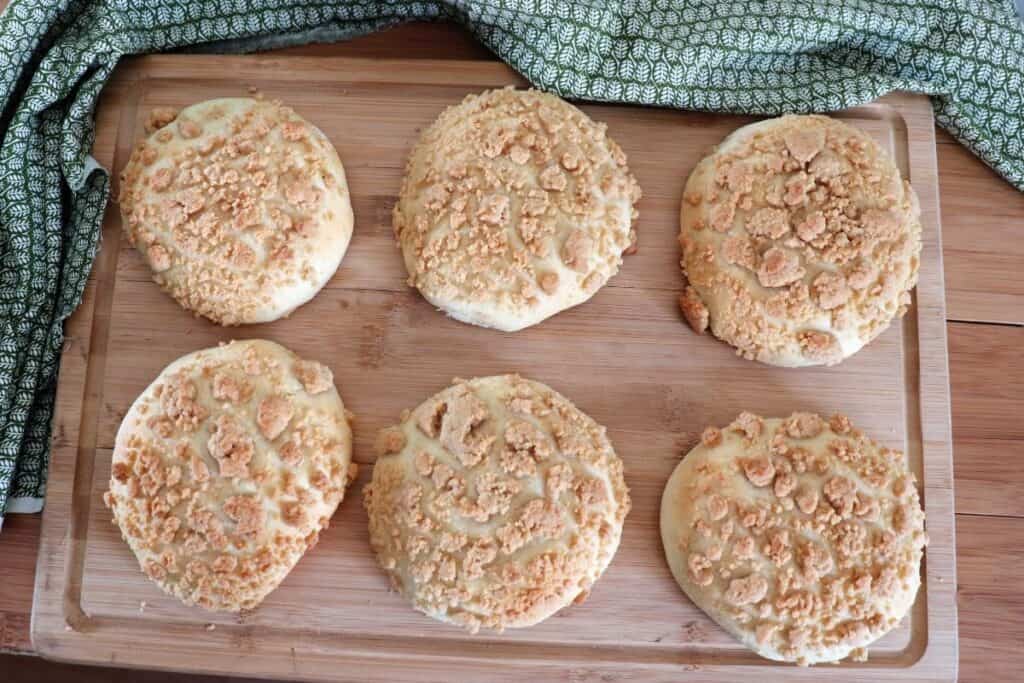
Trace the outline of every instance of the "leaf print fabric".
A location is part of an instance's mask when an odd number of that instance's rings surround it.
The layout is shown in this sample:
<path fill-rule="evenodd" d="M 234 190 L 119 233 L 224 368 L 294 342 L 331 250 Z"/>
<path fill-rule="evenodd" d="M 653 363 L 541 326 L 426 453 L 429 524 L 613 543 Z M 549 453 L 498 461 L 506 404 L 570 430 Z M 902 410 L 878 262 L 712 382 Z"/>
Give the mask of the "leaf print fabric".
<path fill-rule="evenodd" d="M 109 173 L 89 157 L 94 135 L 93 113 L 100 90 L 121 56 L 172 50 L 242 52 L 303 43 L 342 40 L 413 20 L 448 20 L 465 25 L 484 44 L 539 87 L 570 98 L 765 115 L 836 110 L 869 101 L 897 88 L 931 94 L 938 123 L 1019 189 L 1024 189 L 1024 30 L 1010 0 L 450 0 L 13 0 L 0 19 L 0 462 L 0 520 L 7 509 L 33 509 L 44 494 L 53 404 L 64 321 L 79 304 L 97 247 L 101 220 L 109 192 Z"/>

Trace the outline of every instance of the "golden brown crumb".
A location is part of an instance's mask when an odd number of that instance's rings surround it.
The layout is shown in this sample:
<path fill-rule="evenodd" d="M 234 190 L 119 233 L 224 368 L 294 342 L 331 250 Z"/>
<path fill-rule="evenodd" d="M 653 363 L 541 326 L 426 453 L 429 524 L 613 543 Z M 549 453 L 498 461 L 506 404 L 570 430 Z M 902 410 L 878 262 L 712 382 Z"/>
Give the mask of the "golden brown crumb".
<path fill-rule="evenodd" d="M 171 265 L 171 261 L 169 252 L 162 245 L 154 244 L 147 251 L 147 255 L 154 271 L 159 272 L 167 270 Z"/>
<path fill-rule="evenodd" d="M 798 508 L 806 514 L 812 514 L 818 506 L 818 495 L 816 491 L 810 490 L 799 492 L 795 498 L 795 500 Z"/>
<path fill-rule="evenodd" d="M 708 498 L 708 508 L 712 521 L 718 521 L 727 515 L 729 510 L 728 502 L 720 496 L 713 494 Z"/>
<path fill-rule="evenodd" d="M 712 561 L 702 554 L 696 553 L 690 555 L 688 562 L 690 577 L 697 585 L 705 586 L 711 584 L 714 579 L 712 571 Z"/>
<path fill-rule="evenodd" d="M 850 299 L 852 292 L 845 277 L 839 273 L 832 273 L 822 272 L 813 280 L 812 290 L 817 297 L 819 305 L 824 310 L 836 309 L 844 304 Z"/>
<path fill-rule="evenodd" d="M 784 143 L 793 157 L 802 163 L 807 163 L 824 147 L 825 137 L 823 130 L 819 129 L 813 129 L 809 130 L 796 128 L 789 131 L 783 137 Z"/>
<path fill-rule="evenodd" d="M 809 215 L 797 225 L 796 231 L 799 238 L 806 242 L 810 242 L 819 237 L 826 230 L 826 220 L 823 212 L 817 211 Z"/>
<path fill-rule="evenodd" d="M 264 398 L 258 405 L 256 421 L 262 435 L 269 440 L 273 440 L 284 431 L 294 414 L 293 406 L 286 397 L 275 394 Z"/>
<path fill-rule="evenodd" d="M 557 273 L 549 272 L 539 276 L 538 283 L 543 292 L 550 295 L 557 291 L 559 280 Z"/>
<path fill-rule="evenodd" d="M 702 431 L 701 440 L 705 446 L 712 447 L 717 446 L 722 441 L 722 435 L 720 430 L 714 427 L 709 426 Z"/>
<path fill-rule="evenodd" d="M 749 234 L 758 237 L 769 237 L 775 239 L 780 238 L 789 232 L 789 213 L 781 209 L 763 208 L 751 214 L 746 223 L 746 229 Z"/>
<path fill-rule="evenodd" d="M 563 249 L 563 260 L 568 267 L 579 272 L 587 272 L 590 253 L 593 248 L 593 243 L 590 237 L 581 230 L 576 229 L 572 232 L 566 240 Z"/>
<path fill-rule="evenodd" d="M 561 191 L 565 189 L 567 182 L 566 177 L 556 166 L 552 165 L 542 171 L 539 177 L 539 185 L 546 190 L 555 191 Z"/>
<path fill-rule="evenodd" d="M 753 603 L 757 603 L 764 599 L 768 589 L 768 581 L 755 573 L 743 579 L 733 579 L 725 593 L 725 599 L 734 605 L 739 606 Z"/>
<path fill-rule="evenodd" d="M 679 297 L 679 305 L 685 319 L 693 331 L 702 334 L 707 330 L 709 321 L 709 312 L 693 288 L 688 286 Z"/>
<path fill-rule="evenodd" d="M 804 357 L 817 362 L 827 364 L 838 362 L 842 355 L 842 351 L 837 339 L 829 333 L 815 330 L 808 330 L 797 333 L 797 339 Z"/>
<path fill-rule="evenodd" d="M 176 109 L 165 107 L 158 107 L 149 112 L 145 125 L 146 132 L 151 133 L 164 127 L 170 123 L 177 117 L 178 113 Z"/>
<path fill-rule="evenodd" d="M 737 540 L 732 548 L 733 555 L 739 559 L 752 559 L 755 555 L 756 545 L 753 538 L 749 536 L 747 536 Z"/>
<path fill-rule="evenodd" d="M 767 251 L 764 255 L 757 273 L 758 279 L 764 287 L 782 287 L 802 278 L 805 272 L 799 264 L 799 257 L 793 252 L 773 247 Z"/>
<path fill-rule="evenodd" d="M 775 469 L 769 456 L 751 458 L 744 460 L 741 464 L 744 472 L 747 478 L 754 486 L 761 487 L 765 487 L 772 483 L 775 475 Z"/>
<path fill-rule="evenodd" d="M 197 138 L 202 132 L 201 126 L 196 122 L 189 119 L 179 118 L 178 121 L 178 129 L 179 133 L 183 138 L 190 139 Z"/>
<path fill-rule="evenodd" d="M 400 429 L 396 428 L 389 428 L 381 431 L 378 435 L 375 447 L 376 452 L 379 456 L 383 456 L 400 452 L 404 447 L 406 443 L 406 437 Z"/>
<path fill-rule="evenodd" d="M 212 427 L 212 432 L 207 445 L 210 453 L 219 464 L 221 477 L 248 477 L 249 473 L 248 465 L 254 455 L 254 447 L 252 439 L 244 430 L 238 421 L 229 415 L 222 415 L 217 418 Z"/>
<path fill-rule="evenodd" d="M 236 522 L 236 532 L 242 535 L 258 534 L 262 529 L 263 523 L 263 511 L 259 502 L 256 498 L 245 496 L 234 496 L 225 500 L 224 512 L 232 521 Z"/>
<path fill-rule="evenodd" d="M 233 402 L 238 402 L 241 398 L 241 387 L 238 381 L 226 373 L 221 373 L 217 374 L 214 378 L 212 394 L 216 399 Z"/>
<path fill-rule="evenodd" d="M 296 142 L 303 140 L 308 134 L 308 128 L 304 121 L 287 121 L 281 125 L 282 135 L 287 141 Z"/>
<path fill-rule="evenodd" d="M 333 387 L 333 376 L 331 370 L 324 365 L 313 361 L 297 361 L 293 366 L 293 371 L 308 393 L 316 395 L 325 392 Z"/>
<path fill-rule="evenodd" d="M 509 215 L 509 196 L 496 194 L 487 197 L 483 199 L 477 212 L 477 217 L 480 221 L 494 225 L 502 225 L 507 222 Z"/>
<path fill-rule="evenodd" d="M 794 490 L 797 484 L 797 480 L 793 473 L 782 473 L 776 476 L 773 486 L 773 491 L 777 498 L 782 498 L 789 496 Z"/>
<path fill-rule="evenodd" d="M 743 434 L 747 440 L 753 440 L 762 434 L 764 429 L 764 420 L 759 416 L 749 412 L 742 412 L 730 427 L 735 430 Z"/>

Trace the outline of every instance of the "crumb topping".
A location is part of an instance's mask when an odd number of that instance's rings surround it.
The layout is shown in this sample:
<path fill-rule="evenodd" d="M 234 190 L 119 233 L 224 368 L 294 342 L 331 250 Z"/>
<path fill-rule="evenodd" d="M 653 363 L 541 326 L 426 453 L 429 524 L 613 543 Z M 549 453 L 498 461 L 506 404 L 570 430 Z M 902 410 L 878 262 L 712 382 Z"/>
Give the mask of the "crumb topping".
<path fill-rule="evenodd" d="M 688 180 L 681 212 L 682 267 L 688 283 L 680 305 L 688 322 L 698 333 L 709 327 L 715 335 L 736 347 L 744 357 L 784 366 L 834 364 L 855 352 L 887 328 L 892 319 L 905 313 L 917 280 L 921 242 L 920 208 L 913 190 L 881 148 L 862 131 L 823 116 L 788 116 L 743 128 L 728 138 L 715 153 L 703 160 Z"/>
<path fill-rule="evenodd" d="M 679 298 L 679 305 L 685 319 L 692 329 L 699 334 L 703 334 L 707 330 L 709 322 L 709 311 L 693 288 L 688 285 Z"/>
<path fill-rule="evenodd" d="M 756 574 L 752 574 L 745 578 L 731 580 L 729 585 L 724 594 L 725 599 L 731 604 L 738 607 L 750 604 L 755 604 L 763 600 L 768 590 L 768 583 L 766 579 Z"/>
<path fill-rule="evenodd" d="M 300 360 L 295 363 L 293 367 L 293 372 L 300 381 L 307 392 L 314 395 L 327 391 L 333 387 L 333 375 L 330 369 L 326 366 L 317 362 Z"/>
<path fill-rule="evenodd" d="M 210 454 L 219 465 L 219 472 L 222 477 L 248 477 L 250 473 L 248 466 L 255 452 L 255 446 L 252 438 L 234 417 L 228 414 L 224 414 L 217 417 L 211 427 L 211 436 L 207 443 L 207 447 Z"/>
<path fill-rule="evenodd" d="M 153 133 L 171 123 L 178 115 L 178 110 L 167 107 L 160 107 L 152 109 L 147 116 L 145 124 L 145 129 L 147 133 Z"/>
<path fill-rule="evenodd" d="M 457 382 L 417 407 L 397 426 L 381 432 L 372 483 L 364 489 L 364 502 L 369 516 L 371 543 L 381 566 L 416 608 L 432 617 L 471 629 L 528 626 L 586 594 L 612 559 L 630 503 L 619 460 L 599 425 L 554 391 L 541 384 L 513 376 L 498 376 Z"/>
<path fill-rule="evenodd" d="M 278 103 L 249 99 L 221 99 L 195 104 L 179 114 L 173 110 L 155 109 L 146 124 L 151 136 L 138 144 L 122 173 L 120 203 L 126 235 L 152 268 L 156 282 L 184 307 L 223 325 L 268 321 L 286 314 L 312 296 L 331 277 L 346 249 L 353 225 L 344 171 L 330 142 L 289 108 Z"/>
<path fill-rule="evenodd" d="M 298 359 L 282 347 L 265 341 L 244 341 L 196 352 L 171 364 L 130 408 L 118 433 L 111 468 L 110 487 L 103 498 L 145 573 L 167 592 L 186 603 L 214 610 L 236 611 L 255 607 L 285 576 L 326 526 L 353 475 L 351 460 L 351 434 L 343 404 L 334 388 L 308 392 L 303 376 L 323 377 L 320 364 Z M 281 445 L 275 449 L 266 445 L 270 439 Z"/>
<path fill-rule="evenodd" d="M 393 225 L 410 277 L 408 281 L 439 307 L 462 311 L 460 319 L 510 330 L 533 324 L 563 309 L 583 302 L 618 270 L 624 252 L 636 244 L 632 227 L 641 190 L 626 166 L 626 157 L 606 133 L 605 125 L 595 123 L 576 108 L 554 96 L 536 91 L 518 91 L 508 88 L 472 96 L 445 111 L 424 133 L 410 156 L 399 199 L 393 213 Z"/>
<path fill-rule="evenodd" d="M 256 421 L 261 434 L 268 440 L 274 440 L 285 430 L 294 413 L 292 404 L 286 397 L 274 394 L 266 397 L 258 404 Z"/>
<path fill-rule="evenodd" d="M 903 453 L 879 446 L 838 414 L 827 420 L 811 413 L 796 413 L 785 419 L 765 419 L 747 412 L 723 430 L 708 428 L 700 444 L 683 460 L 667 485 L 662 504 L 662 535 L 669 563 L 681 586 L 705 612 L 764 656 L 807 664 L 842 659 L 877 639 L 896 626 L 910 608 L 920 583 L 920 565 L 925 544 L 924 514 Z"/>

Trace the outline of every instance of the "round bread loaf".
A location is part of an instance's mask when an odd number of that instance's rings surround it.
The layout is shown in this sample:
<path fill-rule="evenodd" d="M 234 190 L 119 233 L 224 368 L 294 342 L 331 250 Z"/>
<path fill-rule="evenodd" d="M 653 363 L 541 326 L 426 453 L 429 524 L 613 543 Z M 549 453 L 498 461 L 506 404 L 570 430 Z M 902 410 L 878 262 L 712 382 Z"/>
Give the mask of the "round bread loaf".
<path fill-rule="evenodd" d="M 466 97 L 463 102 L 446 110 L 424 133 L 411 154 L 393 218 L 395 233 L 403 252 L 411 286 L 417 287 L 428 301 L 459 321 L 515 332 L 589 299 L 620 268 L 621 256 L 636 240 L 631 226 L 641 192 L 618 145 L 606 135 L 606 128 L 554 95 L 508 88 Z"/>
<path fill-rule="evenodd" d="M 709 427 L 667 481 L 661 504 L 661 533 L 667 561 L 677 582 L 696 605 L 753 651 L 766 658 L 808 664 L 837 661 L 850 655 L 867 656 L 862 649 L 896 626 L 913 605 L 920 582 L 920 565 L 925 544 L 924 517 L 914 479 L 901 452 L 878 446 L 839 414 L 826 421 L 814 413 L 796 413 L 785 419 L 766 419 L 744 412 L 724 430 Z"/>
<path fill-rule="evenodd" d="M 268 341 L 251 340 L 233 343 L 188 354 L 169 365 L 131 406 L 118 431 L 113 455 L 110 488 L 103 498 L 146 575 L 162 589 L 189 605 L 197 604 L 210 610 L 237 611 L 255 607 L 280 583 L 327 526 L 357 468 L 351 461 L 351 429 L 330 370 L 317 362 L 301 360 L 285 348 Z"/>
<path fill-rule="evenodd" d="M 496 376 L 456 382 L 404 416 L 401 425 L 382 431 L 372 481 L 364 491 L 372 546 L 392 585 L 426 615 L 476 631 L 481 627 L 500 629 L 535 625 L 572 602 L 581 602 L 612 560 L 631 504 L 620 462 L 601 427 L 562 396 L 543 384 L 513 376 Z"/>
<path fill-rule="evenodd" d="M 121 176 L 120 202 L 125 233 L 153 271 L 155 281 L 183 307 L 222 325 L 267 322 L 281 318 L 312 298 L 335 273 L 347 249 L 353 230 L 353 217 L 344 170 L 336 152 L 324 134 L 281 103 L 245 98 L 222 98 L 198 103 L 180 111 L 158 109 L 151 113 L 147 129 L 153 133 L 136 147 Z"/>
<path fill-rule="evenodd" d="M 904 314 L 911 301 L 910 291 L 917 281 L 921 243 L 920 210 L 915 193 L 885 152 L 863 131 L 825 116 L 786 116 L 739 128 L 695 168 L 686 185 L 681 211 L 682 268 L 689 283 L 679 300 L 684 316 L 697 333 L 706 330 L 735 347 L 743 357 L 778 366 L 832 365 L 852 355 L 888 327 L 893 318 Z"/>

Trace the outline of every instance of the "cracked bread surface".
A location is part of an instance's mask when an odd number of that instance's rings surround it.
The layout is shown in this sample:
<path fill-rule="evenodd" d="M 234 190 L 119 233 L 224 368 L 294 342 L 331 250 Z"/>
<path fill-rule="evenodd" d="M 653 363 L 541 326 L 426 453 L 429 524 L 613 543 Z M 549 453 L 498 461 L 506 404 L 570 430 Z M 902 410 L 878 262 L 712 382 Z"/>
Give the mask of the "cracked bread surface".
<path fill-rule="evenodd" d="M 344 169 L 335 149 L 321 131 L 281 103 L 249 98 L 221 98 L 198 103 L 179 111 L 159 107 L 151 112 L 145 126 L 150 136 L 138 143 L 121 175 L 119 200 L 125 234 L 153 272 L 153 279 L 184 308 L 222 325 L 268 322 L 286 316 L 311 298 L 329 281 L 341 263 L 352 234 L 354 220 Z"/>
<path fill-rule="evenodd" d="M 393 585 L 420 611 L 436 619 L 475 631 L 481 628 L 498 629 L 533 626 L 573 602 L 581 602 L 613 559 L 631 503 L 621 463 L 601 426 L 548 386 L 512 375 L 460 380 L 404 415 L 400 424 L 381 432 L 372 480 L 363 493 L 368 514 L 371 545 Z"/>
<path fill-rule="evenodd" d="M 189 604 L 216 611 L 235 612 L 256 607 L 286 576 L 327 526 L 357 470 L 351 459 L 352 435 L 348 416 L 327 366 L 299 358 L 282 346 L 263 340 L 237 341 L 192 353 L 172 362 L 135 401 L 124 418 L 116 436 L 109 489 L 103 499 L 145 574 L 166 592 Z"/>
<path fill-rule="evenodd" d="M 724 429 L 709 427 L 667 480 L 661 503 L 661 536 L 667 561 L 677 583 L 698 607 L 751 650 L 766 658 L 808 664 L 866 657 L 866 647 L 898 625 L 913 605 L 920 583 L 921 562 L 925 545 L 924 516 L 914 478 L 902 452 L 879 446 L 839 414 L 826 419 L 812 413 L 795 413 L 783 420 L 744 413 Z"/>
<path fill-rule="evenodd" d="M 687 283 L 679 302 L 685 319 L 698 334 L 707 330 L 736 348 L 741 356 L 774 365 L 791 367 L 837 363 L 857 352 L 907 311 L 918 276 L 921 241 L 920 207 L 913 189 L 881 147 L 863 131 L 828 116 L 787 116 L 748 125 L 729 135 L 715 151 L 699 163 L 687 181 L 680 212 L 681 265 Z"/>
<path fill-rule="evenodd" d="M 620 147 L 607 136 L 606 128 L 558 97 L 537 91 L 506 88 L 469 96 L 443 112 L 424 132 L 410 155 L 399 198 L 393 212 L 393 224 L 409 276 L 409 285 L 417 288 L 428 301 L 459 321 L 514 332 L 586 301 L 618 271 L 624 252 L 635 246 L 635 205 L 642 194 Z"/>

